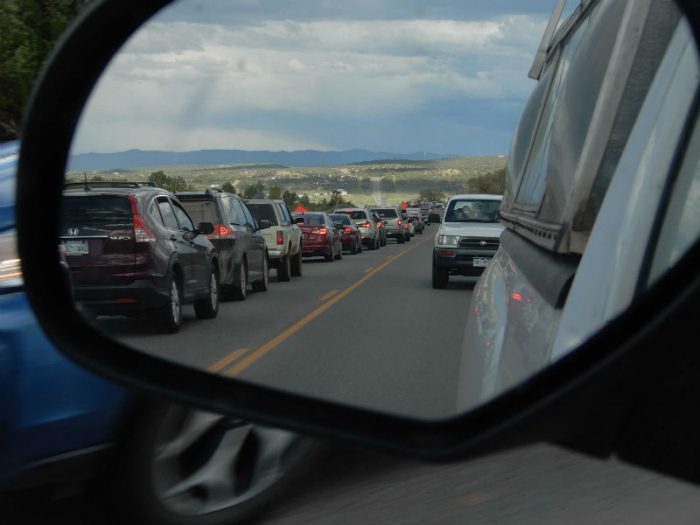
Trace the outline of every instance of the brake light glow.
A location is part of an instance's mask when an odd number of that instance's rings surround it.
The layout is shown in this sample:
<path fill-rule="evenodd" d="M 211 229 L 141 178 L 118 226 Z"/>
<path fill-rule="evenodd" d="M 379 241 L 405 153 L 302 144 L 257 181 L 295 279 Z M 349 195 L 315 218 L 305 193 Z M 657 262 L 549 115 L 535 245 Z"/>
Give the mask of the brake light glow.
<path fill-rule="evenodd" d="M 369 228 L 371 227 L 371 223 L 368 221 L 365 222 L 360 224 L 359 226 L 363 228 Z"/>
<path fill-rule="evenodd" d="M 277 231 L 276 240 L 276 244 L 279 245 L 283 245 L 284 243 L 284 232 L 280 230 Z"/>
<path fill-rule="evenodd" d="M 326 235 L 328 231 L 327 228 L 325 228 L 321 227 L 323 228 L 313 229 L 311 232 L 311 234 L 324 236 Z"/>
<path fill-rule="evenodd" d="M 397 222 L 398 225 L 402 225 L 403 223 L 401 219 L 400 218 Z"/>
<path fill-rule="evenodd" d="M 134 230 L 134 239 L 136 243 L 150 242 L 154 242 L 156 239 L 155 235 L 150 231 L 148 229 L 143 222 L 138 210 L 138 206 L 136 198 L 132 195 L 128 195 L 128 199 L 131 206 L 133 226 Z"/>
<path fill-rule="evenodd" d="M 343 228 L 343 232 L 348 233 L 352 233 L 352 228 L 349 226 L 344 226 Z"/>
<path fill-rule="evenodd" d="M 207 235 L 208 238 L 234 238 L 234 231 L 230 228 L 223 224 L 214 224 L 214 230 L 212 234 Z"/>
<path fill-rule="evenodd" d="M 512 299 L 516 300 L 517 301 L 522 301 L 522 296 L 520 293 L 514 292 L 511 295 Z"/>

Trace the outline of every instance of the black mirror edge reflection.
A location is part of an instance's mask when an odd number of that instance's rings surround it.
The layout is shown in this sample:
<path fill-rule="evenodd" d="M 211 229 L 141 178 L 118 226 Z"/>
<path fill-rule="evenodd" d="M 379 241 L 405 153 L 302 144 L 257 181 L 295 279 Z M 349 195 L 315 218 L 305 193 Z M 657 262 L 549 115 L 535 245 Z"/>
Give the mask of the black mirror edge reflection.
<path fill-rule="evenodd" d="M 170 2 L 166 0 L 97 0 L 89 5 L 62 40 L 43 71 L 28 110 L 22 135 L 17 191 L 17 227 L 27 295 L 43 328 L 64 354 L 85 367 L 122 385 L 166 396 L 208 410 L 232 414 L 290 430 L 357 442 L 430 460 L 443 461 L 466 458 L 538 441 L 551 441 L 601 457 L 616 453 L 625 460 L 700 483 L 700 474 L 695 465 L 700 427 L 695 408 L 700 397 L 700 359 L 697 355 L 687 313 L 700 311 L 700 244 L 696 244 L 673 272 L 663 277 L 643 299 L 579 349 L 520 386 L 459 417 L 438 421 L 423 421 L 384 414 L 287 393 L 190 369 L 135 351 L 105 337 L 85 323 L 73 307 L 56 252 L 59 205 L 67 156 L 80 113 L 95 83 L 115 52 L 144 21 Z M 686 0 L 679 2 L 691 22 L 696 39 L 700 34 L 700 6 Z M 672 437 L 652 441 L 643 438 L 656 428 L 682 428 Z"/>

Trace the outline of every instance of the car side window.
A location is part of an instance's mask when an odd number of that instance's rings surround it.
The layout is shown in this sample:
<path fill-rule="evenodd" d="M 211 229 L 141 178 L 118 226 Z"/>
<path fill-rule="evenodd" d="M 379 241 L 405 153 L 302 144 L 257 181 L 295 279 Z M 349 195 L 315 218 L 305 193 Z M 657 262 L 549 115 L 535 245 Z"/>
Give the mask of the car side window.
<path fill-rule="evenodd" d="M 242 205 L 242 209 L 244 213 L 245 220 L 244 222 L 249 225 L 255 229 L 257 229 L 257 223 L 255 219 L 249 209 L 244 205 Z"/>
<path fill-rule="evenodd" d="M 662 275 L 679 261 L 687 251 L 697 240 L 700 235 L 700 122 L 696 122 L 694 130 L 672 190 L 661 228 L 660 236 L 655 251 L 648 280 L 648 285 L 652 284 Z"/>
<path fill-rule="evenodd" d="M 243 210 L 245 205 L 235 198 L 229 198 L 230 208 L 230 214 L 228 219 L 231 224 L 238 225 L 242 225 L 246 222 L 245 218 L 245 214 Z"/>
<path fill-rule="evenodd" d="M 164 222 L 155 200 L 150 202 L 150 203 L 147 209 L 147 214 L 154 223 L 161 227 L 165 227 Z"/>
<path fill-rule="evenodd" d="M 195 227 L 191 220 L 183 208 L 176 202 L 172 202 L 174 212 L 178 222 L 181 230 L 188 231 L 194 231 Z"/>
<path fill-rule="evenodd" d="M 159 210 L 166 228 L 174 230 L 179 230 L 178 223 L 176 217 L 169 200 L 164 197 L 158 199 L 157 204 Z"/>
<path fill-rule="evenodd" d="M 280 203 L 276 203 L 276 206 L 278 210 L 280 216 L 281 222 L 285 225 L 291 224 L 291 222 L 289 218 L 285 212 L 284 205 L 283 207 Z"/>

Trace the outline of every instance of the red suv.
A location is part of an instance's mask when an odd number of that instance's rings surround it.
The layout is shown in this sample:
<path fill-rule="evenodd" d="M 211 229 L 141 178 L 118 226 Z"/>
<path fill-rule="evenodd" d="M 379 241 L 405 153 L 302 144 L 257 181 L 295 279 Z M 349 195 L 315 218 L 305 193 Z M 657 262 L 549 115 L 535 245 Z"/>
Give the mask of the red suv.
<path fill-rule="evenodd" d="M 215 318 L 218 312 L 219 288 L 218 254 L 206 235 L 214 231 L 212 223 L 201 223 L 196 227 L 178 200 L 166 190 L 134 183 L 88 183 L 84 184 L 68 184 L 64 192 L 60 230 L 61 240 L 72 279 L 76 301 L 82 310 L 93 315 L 122 315 L 133 316 L 150 315 L 159 322 L 165 331 L 172 333 L 178 330 L 182 322 L 182 304 L 193 303 L 198 318 Z"/>

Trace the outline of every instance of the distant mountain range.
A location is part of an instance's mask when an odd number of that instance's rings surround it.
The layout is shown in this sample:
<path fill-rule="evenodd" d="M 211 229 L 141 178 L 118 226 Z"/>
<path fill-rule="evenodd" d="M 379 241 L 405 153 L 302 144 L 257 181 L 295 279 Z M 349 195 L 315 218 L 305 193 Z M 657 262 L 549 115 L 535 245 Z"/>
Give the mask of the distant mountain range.
<path fill-rule="evenodd" d="M 69 161 L 69 171 L 122 169 L 127 170 L 137 168 L 187 164 L 194 165 L 245 164 L 273 164 L 293 167 L 330 166 L 376 161 L 407 160 L 434 160 L 450 158 L 450 156 L 426 152 L 399 154 L 354 149 L 343 151 L 322 151 L 312 150 L 290 151 L 203 150 L 183 152 L 131 150 L 112 153 L 88 153 L 73 155 Z"/>

